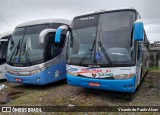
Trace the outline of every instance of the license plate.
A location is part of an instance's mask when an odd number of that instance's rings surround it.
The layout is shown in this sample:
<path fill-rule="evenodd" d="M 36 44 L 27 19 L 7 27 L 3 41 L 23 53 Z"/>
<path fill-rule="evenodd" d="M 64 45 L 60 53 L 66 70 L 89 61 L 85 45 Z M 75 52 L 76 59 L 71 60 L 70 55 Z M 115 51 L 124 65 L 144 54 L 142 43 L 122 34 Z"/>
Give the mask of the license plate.
<path fill-rule="evenodd" d="M 16 82 L 22 82 L 22 79 L 20 78 L 16 78 Z"/>
<path fill-rule="evenodd" d="M 100 83 L 90 82 L 89 85 L 90 86 L 100 87 Z"/>

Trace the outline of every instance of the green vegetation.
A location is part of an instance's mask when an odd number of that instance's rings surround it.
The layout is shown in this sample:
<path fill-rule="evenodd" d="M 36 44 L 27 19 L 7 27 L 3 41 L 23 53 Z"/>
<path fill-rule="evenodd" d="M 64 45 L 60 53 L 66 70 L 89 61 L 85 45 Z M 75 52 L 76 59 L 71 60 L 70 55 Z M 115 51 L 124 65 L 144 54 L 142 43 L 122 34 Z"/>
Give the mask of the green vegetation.
<path fill-rule="evenodd" d="M 156 67 L 150 67 L 149 69 L 148 67 L 149 72 L 158 73 L 160 73 L 160 68 Z"/>

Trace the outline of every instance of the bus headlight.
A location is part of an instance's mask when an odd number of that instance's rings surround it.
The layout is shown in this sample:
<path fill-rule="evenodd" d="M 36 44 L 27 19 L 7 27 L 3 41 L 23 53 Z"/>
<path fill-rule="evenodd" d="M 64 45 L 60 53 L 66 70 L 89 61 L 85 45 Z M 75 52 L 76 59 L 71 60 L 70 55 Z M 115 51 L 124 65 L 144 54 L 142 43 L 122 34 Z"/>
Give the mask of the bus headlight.
<path fill-rule="evenodd" d="M 118 75 L 114 75 L 113 77 L 116 79 L 129 79 L 134 77 L 136 75 L 134 74 L 122 74 Z"/>
<path fill-rule="evenodd" d="M 40 70 L 36 70 L 29 72 L 32 74 L 30 75 L 36 74 L 40 72 Z"/>
<path fill-rule="evenodd" d="M 68 74 L 72 76 L 77 76 L 78 74 L 79 73 L 71 72 L 67 71 Z"/>
<path fill-rule="evenodd" d="M 46 67 L 42 67 L 44 68 L 41 68 L 37 70 L 31 71 L 31 73 L 30 71 L 31 75 L 36 74 L 40 72 L 45 70 L 46 69 L 48 68 Z"/>
<path fill-rule="evenodd" d="M 43 71 L 48 68 L 46 67 L 42 67 L 44 68 L 40 68 L 40 71 Z"/>
<path fill-rule="evenodd" d="M 6 69 L 6 72 L 12 75 L 18 75 L 18 72 L 13 71 Z"/>

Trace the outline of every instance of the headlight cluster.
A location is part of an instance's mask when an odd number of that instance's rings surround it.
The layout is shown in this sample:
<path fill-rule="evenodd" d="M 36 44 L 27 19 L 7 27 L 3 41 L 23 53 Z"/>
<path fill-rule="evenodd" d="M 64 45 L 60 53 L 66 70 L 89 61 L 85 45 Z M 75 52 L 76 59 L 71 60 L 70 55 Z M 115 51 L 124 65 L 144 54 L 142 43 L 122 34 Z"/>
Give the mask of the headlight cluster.
<path fill-rule="evenodd" d="M 71 72 L 67 71 L 68 74 L 72 76 L 77 76 L 78 74 L 79 73 Z"/>
<path fill-rule="evenodd" d="M 13 71 L 9 70 L 6 69 L 6 71 L 10 74 L 14 75 L 18 75 L 18 72 Z"/>
<path fill-rule="evenodd" d="M 6 69 L 6 71 L 10 74 L 18 76 L 27 76 L 36 74 L 46 69 L 46 67 L 42 67 L 44 68 L 40 68 L 36 70 L 32 71 L 31 71 L 26 72 L 20 71 L 19 72 L 13 71 Z"/>
<path fill-rule="evenodd" d="M 40 69 L 36 70 L 29 72 L 32 74 L 30 75 L 36 74 L 40 72 Z"/>
<path fill-rule="evenodd" d="M 123 74 L 119 75 L 114 75 L 113 77 L 116 79 L 129 79 L 134 77 L 136 75 L 134 74 Z"/>

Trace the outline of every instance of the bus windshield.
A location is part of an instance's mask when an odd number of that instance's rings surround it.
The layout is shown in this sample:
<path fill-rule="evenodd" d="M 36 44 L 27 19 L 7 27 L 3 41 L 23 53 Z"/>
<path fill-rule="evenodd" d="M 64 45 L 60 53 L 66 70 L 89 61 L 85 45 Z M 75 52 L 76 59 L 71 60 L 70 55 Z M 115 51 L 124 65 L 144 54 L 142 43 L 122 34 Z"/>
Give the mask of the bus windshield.
<path fill-rule="evenodd" d="M 75 18 L 72 25 L 73 39 L 71 41 L 73 45 L 70 49 L 69 63 L 76 63 L 83 62 L 79 64 L 102 64 L 106 65 L 111 64 L 129 64 L 134 63 L 134 45 L 132 45 L 133 40 L 132 39 L 132 34 L 133 24 L 135 20 L 135 12 L 133 11 L 118 11 L 116 12 L 110 12 L 102 13 L 95 15 L 91 15 Z M 96 58 L 97 53 L 100 57 L 101 58 L 97 59 Z M 95 39 L 96 43 L 93 43 Z"/>
<path fill-rule="evenodd" d="M 75 19 L 72 24 L 72 27 L 73 39 L 74 37 L 73 42 L 73 46 L 72 50 L 73 49 L 70 56 L 70 61 L 78 62 L 79 60 L 83 59 L 84 55 L 88 52 L 92 53 L 91 49 L 92 49 L 94 42 L 96 38 L 96 34 L 98 25 L 99 17 L 98 15 L 93 15 L 89 17 L 84 17 Z M 85 63 L 92 63 L 93 59 L 92 57 L 94 56 L 91 56 L 91 58 L 87 58 L 85 61 Z"/>
<path fill-rule="evenodd" d="M 43 45 L 39 43 L 39 35 L 42 30 L 47 28 L 50 26 L 47 24 L 45 24 L 43 25 L 30 26 L 28 27 L 16 28 L 14 32 L 13 33 L 11 40 L 10 39 L 8 49 L 7 56 L 7 60 L 5 61 L 12 63 L 29 63 L 41 60 L 43 59 L 43 55 L 44 51 Z"/>
<path fill-rule="evenodd" d="M 7 36 L 0 38 L 0 59 L 6 59 L 6 55 L 8 43 L 8 41 L 11 37 L 11 35 Z"/>

